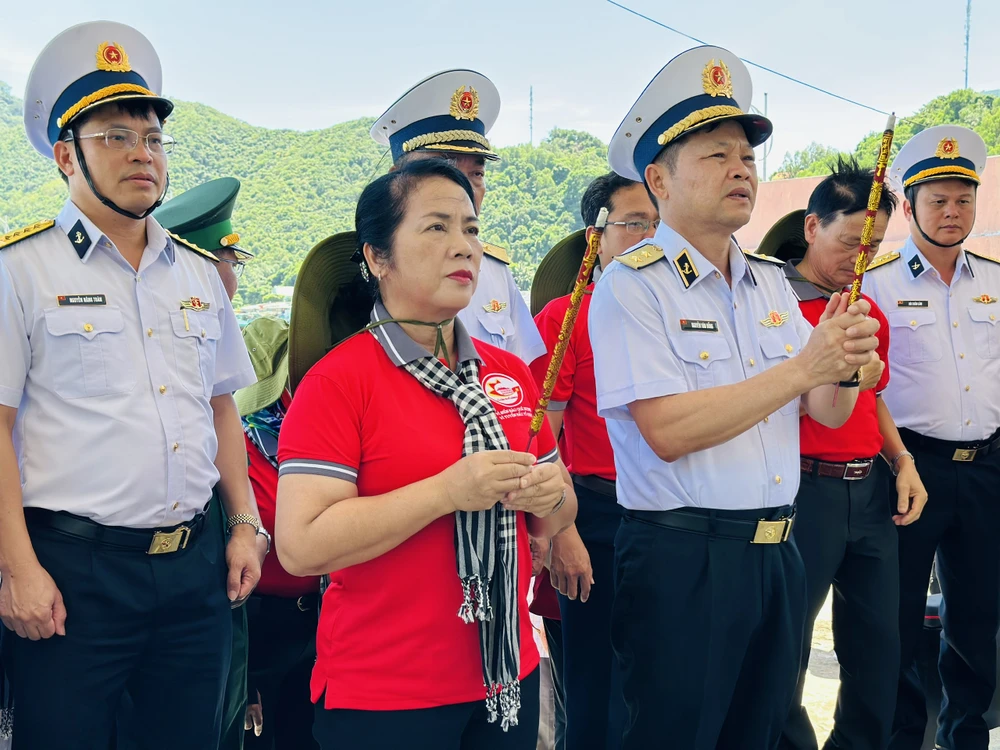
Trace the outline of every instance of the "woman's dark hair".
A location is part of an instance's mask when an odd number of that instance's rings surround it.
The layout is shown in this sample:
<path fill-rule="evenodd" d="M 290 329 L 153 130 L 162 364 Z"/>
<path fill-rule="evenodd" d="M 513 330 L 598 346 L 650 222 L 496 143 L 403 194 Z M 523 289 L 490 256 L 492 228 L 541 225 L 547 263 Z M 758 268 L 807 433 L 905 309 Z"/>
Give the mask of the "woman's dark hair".
<path fill-rule="evenodd" d="M 425 180 L 436 177 L 448 179 L 461 187 L 475 206 L 473 190 L 468 178 L 448 161 L 443 159 L 424 159 L 406 163 L 399 169 L 383 175 L 366 186 L 358 201 L 355 217 L 355 229 L 357 236 L 357 249 L 363 269 L 367 264 L 362 255 L 365 244 L 371 244 L 376 258 L 391 267 L 393 260 L 393 238 L 406 212 L 408 195 Z M 368 272 L 366 282 L 376 302 L 380 298 L 378 282 L 374 275 Z"/>
<path fill-rule="evenodd" d="M 836 163 L 832 165 L 831 172 L 813 191 L 808 202 L 806 213 L 818 215 L 821 226 L 827 226 L 839 216 L 851 214 L 866 210 L 874 174 L 873 170 L 862 168 L 854 157 L 839 156 Z M 881 194 L 878 210 L 885 211 L 890 217 L 897 206 L 897 197 L 889 189 L 884 189 Z"/>

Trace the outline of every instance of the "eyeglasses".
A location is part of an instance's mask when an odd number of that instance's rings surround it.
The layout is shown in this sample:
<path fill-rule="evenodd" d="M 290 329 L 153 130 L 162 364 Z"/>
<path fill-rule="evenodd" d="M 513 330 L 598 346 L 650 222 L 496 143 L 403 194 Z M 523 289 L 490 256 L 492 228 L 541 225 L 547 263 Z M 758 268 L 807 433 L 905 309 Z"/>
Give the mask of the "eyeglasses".
<path fill-rule="evenodd" d="M 121 151 L 130 151 L 136 148 L 141 137 L 145 142 L 146 149 L 151 153 L 158 154 L 170 154 L 176 142 L 173 137 L 159 132 L 150 133 L 143 136 L 133 130 L 122 128 L 111 128 L 104 132 L 75 136 L 78 140 L 97 139 L 103 139 L 108 148 Z M 74 140 L 72 131 L 64 140 L 68 142 Z"/>
<path fill-rule="evenodd" d="M 651 226 L 655 230 L 660 225 L 660 219 L 649 221 L 642 220 L 624 221 L 611 221 L 607 222 L 607 226 L 624 226 L 628 234 L 635 235 L 641 235 L 646 233 Z"/>
<path fill-rule="evenodd" d="M 242 276 L 245 266 L 245 261 L 241 260 L 227 259 L 219 259 L 219 263 L 227 263 L 232 265 L 234 273 L 238 279 Z"/>

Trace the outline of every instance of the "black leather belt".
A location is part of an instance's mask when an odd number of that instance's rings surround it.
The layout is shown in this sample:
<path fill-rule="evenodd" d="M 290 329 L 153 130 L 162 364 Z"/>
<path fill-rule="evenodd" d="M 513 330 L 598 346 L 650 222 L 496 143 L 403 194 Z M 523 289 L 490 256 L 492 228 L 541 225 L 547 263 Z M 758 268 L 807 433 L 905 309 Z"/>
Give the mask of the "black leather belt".
<path fill-rule="evenodd" d="M 899 428 L 899 432 L 904 443 L 910 451 L 918 450 L 947 458 L 960 462 L 971 462 L 984 457 L 1000 449 L 1000 429 L 986 440 L 973 442 L 947 441 L 922 435 L 906 428 Z"/>
<path fill-rule="evenodd" d="M 874 458 L 862 459 L 844 463 L 828 462 L 801 455 L 800 460 L 800 468 L 802 472 L 814 476 L 835 478 L 850 481 L 862 480 L 868 477 L 874 465 Z"/>
<path fill-rule="evenodd" d="M 87 519 L 61 511 L 57 512 L 44 509 L 31 507 L 23 509 L 27 527 L 48 528 L 79 539 L 105 545 L 128 549 L 141 550 L 150 555 L 168 554 L 183 550 L 203 529 L 206 515 L 200 512 L 190 521 L 163 529 L 136 529 L 103 525 Z"/>
<path fill-rule="evenodd" d="M 583 475 L 571 474 L 573 482 L 587 489 L 612 499 L 616 499 L 616 483 L 596 475 Z"/>
<path fill-rule="evenodd" d="M 769 510 L 779 513 L 780 517 L 775 520 L 743 520 L 693 512 L 685 510 L 655 511 L 635 510 L 625 509 L 624 516 L 667 528 L 691 532 L 699 534 L 741 540 L 756 544 L 777 544 L 787 541 L 792 529 L 794 518 L 794 510 L 790 505 L 783 508 Z"/>

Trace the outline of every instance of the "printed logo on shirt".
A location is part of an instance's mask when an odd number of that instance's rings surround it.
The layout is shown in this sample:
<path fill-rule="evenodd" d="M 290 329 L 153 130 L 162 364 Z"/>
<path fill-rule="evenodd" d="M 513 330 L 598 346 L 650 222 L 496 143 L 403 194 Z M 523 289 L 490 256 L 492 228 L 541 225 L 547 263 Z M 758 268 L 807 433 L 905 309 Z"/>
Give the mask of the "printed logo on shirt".
<path fill-rule="evenodd" d="M 488 397 L 496 404 L 509 408 L 518 406 L 523 399 L 523 390 L 519 383 L 508 375 L 493 373 L 486 376 L 482 381 L 484 389 Z"/>
<path fill-rule="evenodd" d="M 100 306 L 107 305 L 107 300 L 105 295 L 101 294 L 92 294 L 90 295 L 57 295 L 57 304 L 60 306 Z"/>
<path fill-rule="evenodd" d="M 897 300 L 897 306 L 903 308 L 929 308 L 929 301 L 925 300 Z"/>
<path fill-rule="evenodd" d="M 681 331 L 712 332 L 719 332 L 719 327 L 717 321 L 710 320 L 679 319 Z"/>

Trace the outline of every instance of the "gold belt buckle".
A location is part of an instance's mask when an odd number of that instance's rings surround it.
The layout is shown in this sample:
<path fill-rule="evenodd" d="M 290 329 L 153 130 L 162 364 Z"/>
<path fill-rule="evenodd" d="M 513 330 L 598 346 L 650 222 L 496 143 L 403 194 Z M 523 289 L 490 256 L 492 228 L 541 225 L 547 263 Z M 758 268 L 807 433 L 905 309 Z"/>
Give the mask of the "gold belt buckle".
<path fill-rule="evenodd" d="M 956 449 L 952 458 L 953 461 L 970 462 L 974 460 L 978 449 Z"/>
<path fill-rule="evenodd" d="M 173 553 L 186 548 L 191 532 L 190 528 L 185 526 L 181 526 L 173 531 L 167 532 L 158 531 L 154 535 L 147 554 L 152 555 Z"/>
<path fill-rule="evenodd" d="M 792 526 L 792 518 L 783 518 L 775 521 L 758 520 L 754 537 L 750 542 L 754 544 L 776 544 L 786 542 L 790 534 Z"/>

